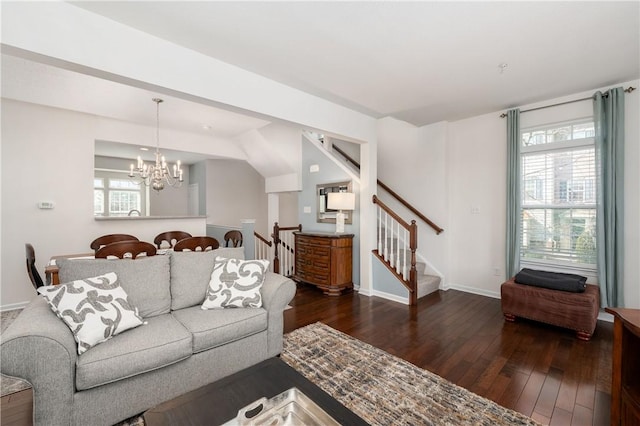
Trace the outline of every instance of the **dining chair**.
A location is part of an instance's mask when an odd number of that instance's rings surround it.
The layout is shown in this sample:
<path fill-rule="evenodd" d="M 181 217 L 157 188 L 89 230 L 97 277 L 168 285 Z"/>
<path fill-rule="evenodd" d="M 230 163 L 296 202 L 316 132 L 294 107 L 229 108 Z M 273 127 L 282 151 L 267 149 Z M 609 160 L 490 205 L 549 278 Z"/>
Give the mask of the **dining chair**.
<path fill-rule="evenodd" d="M 141 241 L 130 241 L 121 241 L 110 243 L 99 249 L 97 251 L 95 255 L 96 258 L 106 258 L 109 256 L 114 256 L 121 259 L 125 258 L 128 253 L 133 259 L 137 258 L 140 254 L 145 253 L 147 257 L 156 255 L 156 248 L 152 243 Z"/>
<path fill-rule="evenodd" d="M 137 237 L 127 234 L 108 234 L 97 238 L 90 243 L 90 248 L 96 252 L 102 247 L 115 242 L 128 241 L 140 241 Z"/>
<path fill-rule="evenodd" d="M 168 242 L 170 248 L 174 246 L 177 242 L 185 238 L 193 237 L 191 234 L 183 231 L 166 231 L 168 232 L 163 232 L 157 235 L 154 239 L 154 244 L 156 244 L 157 248 L 160 249 L 162 244 L 164 241 Z"/>
<path fill-rule="evenodd" d="M 183 239 L 177 242 L 173 248 L 174 251 L 182 251 L 186 250 L 197 251 L 198 248 L 202 251 L 206 251 L 209 247 L 212 250 L 216 249 L 220 246 L 218 240 L 212 237 L 206 236 L 196 236 Z"/>
<path fill-rule="evenodd" d="M 243 236 L 241 232 L 237 230 L 232 230 L 225 233 L 224 238 L 225 243 L 225 247 L 229 247 L 229 243 L 231 242 L 233 247 L 241 247 L 243 243 Z"/>
<path fill-rule="evenodd" d="M 44 283 L 35 265 L 35 252 L 33 246 L 29 243 L 25 243 L 26 253 L 26 265 L 28 274 L 31 281 L 33 285 L 36 290 L 40 287 L 44 286 Z"/>

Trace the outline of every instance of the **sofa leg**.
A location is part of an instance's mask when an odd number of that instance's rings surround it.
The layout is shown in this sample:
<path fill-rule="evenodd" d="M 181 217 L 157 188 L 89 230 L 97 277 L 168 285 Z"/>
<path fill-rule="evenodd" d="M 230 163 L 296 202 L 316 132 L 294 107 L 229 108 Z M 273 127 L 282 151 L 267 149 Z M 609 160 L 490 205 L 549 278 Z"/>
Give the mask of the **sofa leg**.
<path fill-rule="evenodd" d="M 576 337 L 580 340 L 586 341 L 590 341 L 592 335 L 593 334 L 582 331 L 577 331 L 576 333 Z"/>
<path fill-rule="evenodd" d="M 511 322 L 515 322 L 516 320 L 516 316 L 512 314 L 508 313 L 504 313 L 504 317 L 506 321 Z"/>

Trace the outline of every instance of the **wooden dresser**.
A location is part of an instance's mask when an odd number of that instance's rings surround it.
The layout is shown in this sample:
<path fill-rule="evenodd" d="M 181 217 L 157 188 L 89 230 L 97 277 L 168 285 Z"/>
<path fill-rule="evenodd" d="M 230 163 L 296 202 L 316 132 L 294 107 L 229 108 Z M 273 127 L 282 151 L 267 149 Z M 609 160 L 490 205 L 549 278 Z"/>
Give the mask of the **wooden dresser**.
<path fill-rule="evenodd" d="M 294 232 L 295 238 L 295 272 L 293 278 L 298 281 L 312 284 L 322 289 L 328 296 L 339 296 L 343 290 L 353 289 L 352 274 L 353 234 L 343 234 L 312 232 Z"/>
<path fill-rule="evenodd" d="M 612 369 L 611 410 L 611 425 L 640 425 L 640 310 L 636 309 L 614 308 L 606 308 L 605 310 L 614 315 L 613 365 Z"/>

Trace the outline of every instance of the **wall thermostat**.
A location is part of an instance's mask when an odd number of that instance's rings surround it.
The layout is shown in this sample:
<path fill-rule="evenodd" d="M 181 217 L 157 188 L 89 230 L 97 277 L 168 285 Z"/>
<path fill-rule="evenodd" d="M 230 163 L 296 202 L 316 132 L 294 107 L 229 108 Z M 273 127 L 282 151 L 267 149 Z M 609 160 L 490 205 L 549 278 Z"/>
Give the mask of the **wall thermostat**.
<path fill-rule="evenodd" d="M 42 201 L 38 202 L 38 208 L 41 209 L 53 209 L 54 207 L 54 203 L 50 201 Z"/>

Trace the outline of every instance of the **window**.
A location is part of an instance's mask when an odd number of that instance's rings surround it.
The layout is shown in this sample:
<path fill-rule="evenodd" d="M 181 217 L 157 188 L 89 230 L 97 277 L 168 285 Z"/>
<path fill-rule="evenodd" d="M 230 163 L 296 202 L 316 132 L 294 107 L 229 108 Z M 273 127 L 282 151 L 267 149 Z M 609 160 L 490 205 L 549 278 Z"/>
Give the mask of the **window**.
<path fill-rule="evenodd" d="M 594 125 L 592 121 L 581 121 L 528 129 L 521 131 L 522 209 L 521 262 L 527 261 L 552 264 L 573 265 L 584 269 L 595 270 L 596 257 L 595 242 L 596 210 Z"/>
<path fill-rule="evenodd" d="M 144 188 L 127 178 L 105 176 L 107 177 L 94 177 L 94 216 L 128 216 L 131 211 L 136 210 L 143 215 L 143 194 Z"/>

